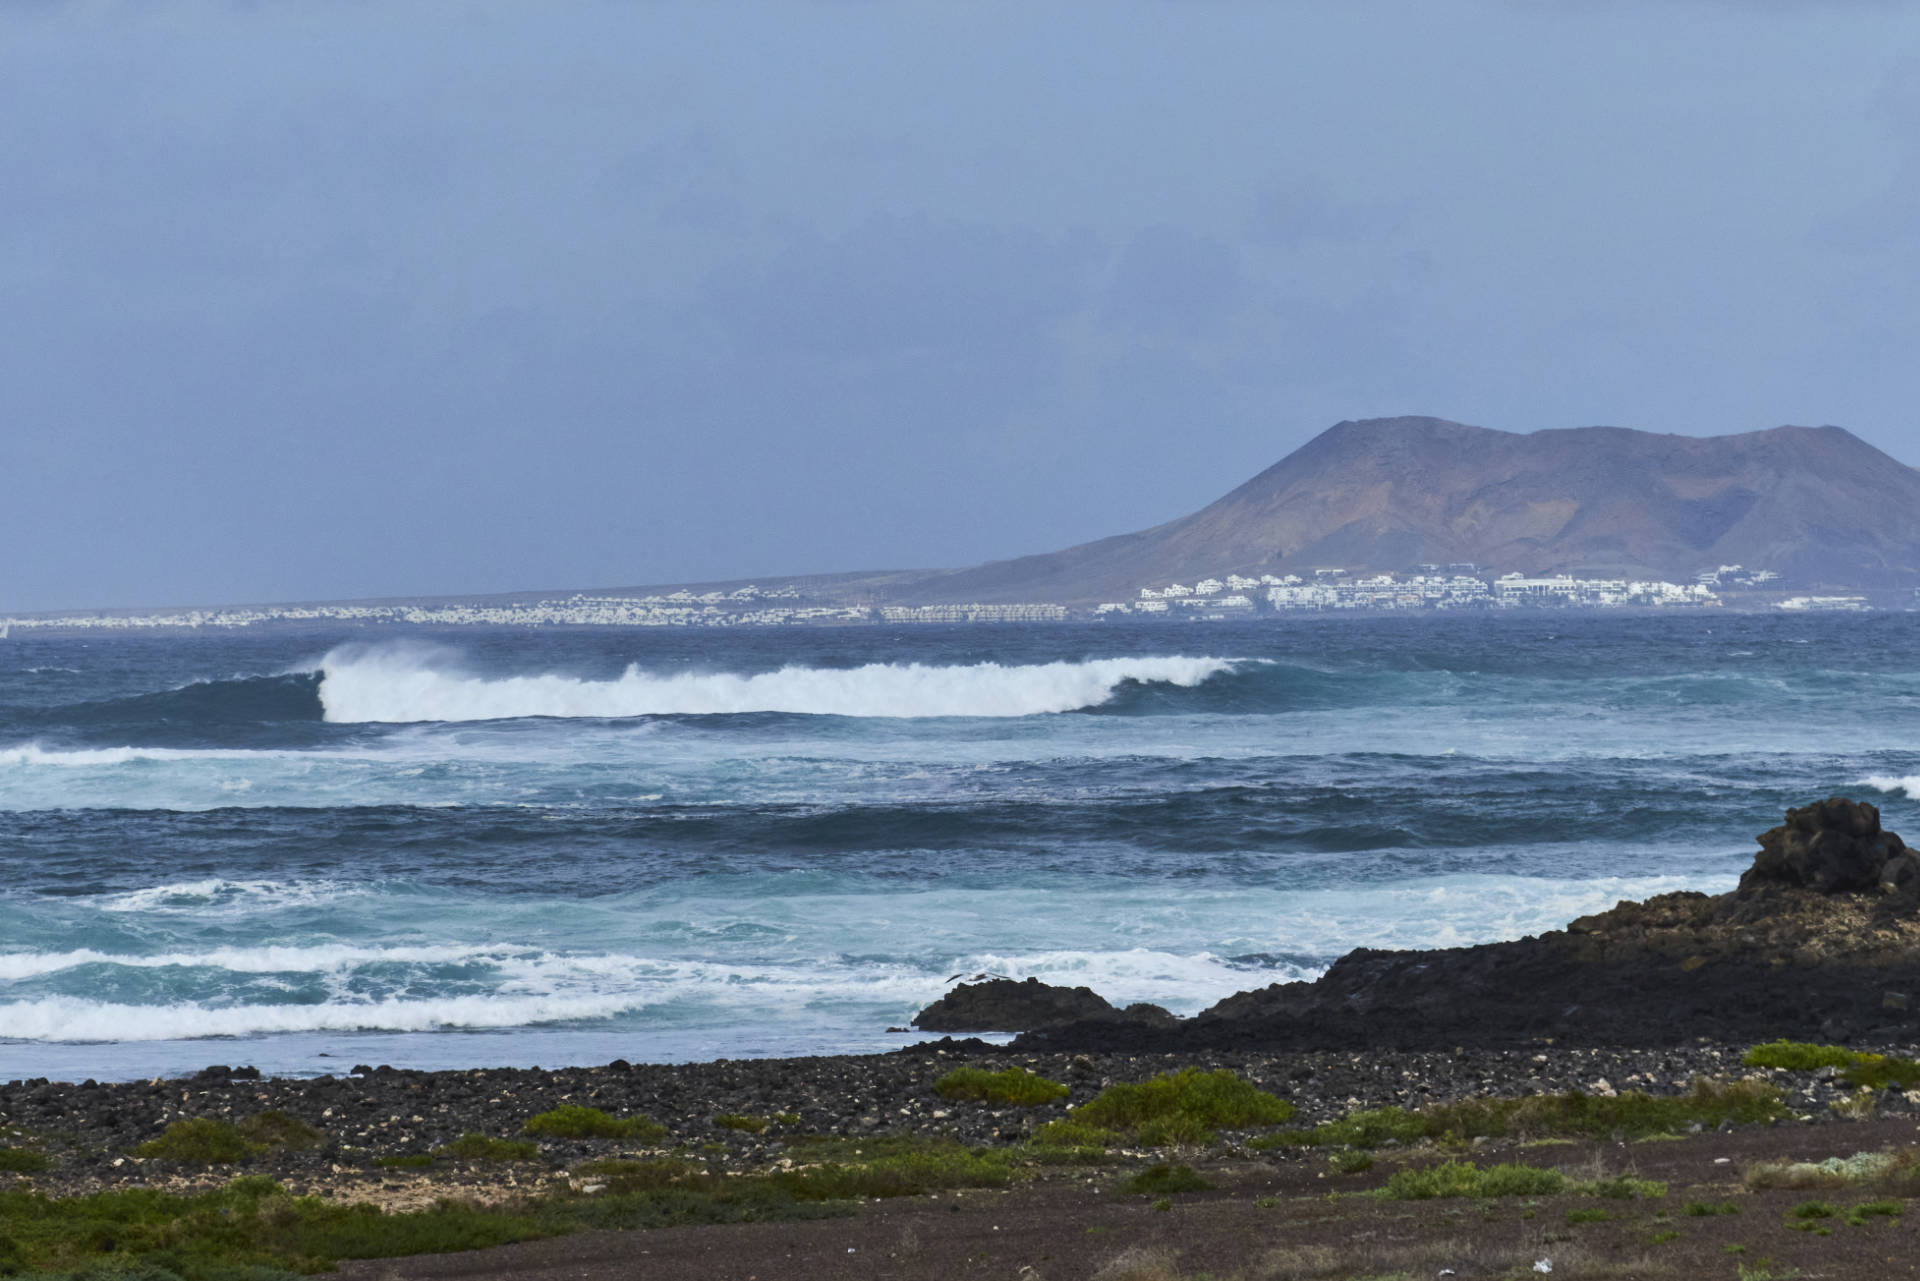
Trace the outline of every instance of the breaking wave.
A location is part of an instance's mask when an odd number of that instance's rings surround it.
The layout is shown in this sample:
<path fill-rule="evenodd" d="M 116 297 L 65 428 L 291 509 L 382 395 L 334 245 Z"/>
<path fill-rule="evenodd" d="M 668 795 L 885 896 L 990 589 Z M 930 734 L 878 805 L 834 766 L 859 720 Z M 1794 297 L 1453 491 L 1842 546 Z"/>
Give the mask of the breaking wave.
<path fill-rule="evenodd" d="M 354 892 L 347 887 L 334 881 L 285 882 L 270 880 L 235 880 L 214 878 L 166 884 L 105 896 L 95 902 L 99 910 L 111 913 L 243 914 L 326 903 Z"/>
<path fill-rule="evenodd" d="M 643 1003 L 630 995 L 562 997 L 545 995 L 518 997 L 487 994 L 426 999 L 392 998 L 378 1001 L 214 1007 L 193 1003 L 157 1006 L 116 1003 L 61 996 L 0 1004 L 0 1038 L 27 1041 L 96 1042 L 150 1041 L 316 1031 L 362 1031 L 419 1032 L 446 1029 L 506 1028 L 608 1018 L 638 1009 Z"/>
<path fill-rule="evenodd" d="M 1021 665 L 986 663 L 951 666 L 876 663 L 849 669 L 787 667 L 761 674 L 649 672 L 633 665 L 615 679 L 596 680 L 558 674 L 482 677 L 448 669 L 432 656 L 404 649 L 334 651 L 324 662 L 318 694 L 327 722 L 461 722 L 531 717 L 618 718 L 650 715 L 805 714 L 868 718 L 1015 717 L 1072 711 L 1102 705 L 1127 683 L 1191 688 L 1235 667 L 1234 660 L 1200 657 L 1142 657 Z"/>

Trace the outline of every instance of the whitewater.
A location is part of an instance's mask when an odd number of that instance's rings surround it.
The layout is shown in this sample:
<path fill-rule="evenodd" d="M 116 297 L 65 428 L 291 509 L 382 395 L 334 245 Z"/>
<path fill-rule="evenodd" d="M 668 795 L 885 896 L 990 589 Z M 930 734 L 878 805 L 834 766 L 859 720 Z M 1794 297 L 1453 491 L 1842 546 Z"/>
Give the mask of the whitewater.
<path fill-rule="evenodd" d="M 450 722 L 535 717 L 621 718 L 662 714 L 715 715 L 768 712 L 855 717 L 1010 717 L 1064 712 L 1104 702 L 1125 681 L 1192 687 L 1231 666 L 1221 659 L 1176 657 L 1117 659 L 1010 666 L 989 662 L 953 666 L 877 663 L 841 670 L 786 666 L 776 671 L 746 675 L 725 672 L 654 674 L 632 664 L 613 680 L 594 680 L 549 673 L 485 678 L 446 670 L 449 656 L 397 648 L 335 652 L 322 661 L 319 694 L 326 719 L 333 722 Z"/>
<path fill-rule="evenodd" d="M 1233 624 L 698 630 L 314 628 L 218 635 L 18 637 L 0 643 L 0 1077 L 136 1077 L 229 1061 L 297 1075 L 339 1070 L 341 1060 L 428 1067 L 686 1059 L 881 1049 L 958 974 L 1034 976 L 1192 1013 L 1236 990 L 1314 976 L 1351 947 L 1444 947 L 1541 932 L 1630 896 L 1729 887 L 1783 807 L 1833 793 L 1873 800 L 1894 830 L 1920 834 L 1917 618 L 1543 615 L 1489 618 L 1287 619 Z"/>

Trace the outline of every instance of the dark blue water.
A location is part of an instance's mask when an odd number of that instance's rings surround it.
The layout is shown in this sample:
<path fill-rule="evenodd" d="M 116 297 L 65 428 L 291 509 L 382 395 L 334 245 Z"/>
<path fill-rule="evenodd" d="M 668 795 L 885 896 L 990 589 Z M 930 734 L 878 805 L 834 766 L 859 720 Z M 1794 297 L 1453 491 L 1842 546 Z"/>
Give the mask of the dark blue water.
<path fill-rule="evenodd" d="M 1840 791 L 1876 801 L 1893 828 L 1920 834 L 1920 616 L 1537 616 L 1305 619 L 1240 624 L 750 630 L 501 629 L 36 636 L 0 641 L 0 1075 L 130 1076 L 220 1060 L 317 1073 L 348 1059 L 429 1065 L 658 1059 L 872 1048 L 959 972 L 1029 974 L 1190 1011 L 1245 986 L 1312 974 L 1353 945 L 1434 946 L 1534 933 L 1629 895 L 1729 885 L 1784 807 Z"/>

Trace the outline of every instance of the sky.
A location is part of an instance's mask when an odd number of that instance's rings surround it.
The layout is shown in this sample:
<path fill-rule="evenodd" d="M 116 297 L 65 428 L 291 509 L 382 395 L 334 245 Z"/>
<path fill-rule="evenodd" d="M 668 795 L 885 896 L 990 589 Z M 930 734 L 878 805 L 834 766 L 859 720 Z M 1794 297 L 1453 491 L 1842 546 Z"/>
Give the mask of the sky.
<path fill-rule="evenodd" d="M 0 0 L 0 546 L 0 612 L 567 589 L 978 563 L 1146 527 L 1199 508 L 1342 419 L 1424 413 L 1514 431 L 1605 424 L 1704 436 L 1793 424 L 1840 424 L 1909 464 L 1920 452 L 1920 4 L 1867 0 L 1246 0 L 615 2 Z"/>

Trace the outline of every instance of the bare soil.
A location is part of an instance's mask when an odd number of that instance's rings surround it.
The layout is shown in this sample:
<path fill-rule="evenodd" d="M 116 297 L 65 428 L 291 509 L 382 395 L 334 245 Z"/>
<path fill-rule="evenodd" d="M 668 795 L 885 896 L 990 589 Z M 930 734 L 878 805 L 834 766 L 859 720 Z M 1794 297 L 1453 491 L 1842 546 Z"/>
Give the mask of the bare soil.
<path fill-rule="evenodd" d="M 1477 1146 L 1471 1159 L 1560 1167 L 1581 1177 L 1627 1173 L 1669 1183 L 1665 1197 L 1624 1201 L 1580 1195 L 1488 1200 L 1389 1201 L 1357 1194 L 1379 1187 L 1396 1168 L 1436 1163 L 1449 1155 L 1426 1149 L 1381 1156 L 1372 1171 L 1337 1175 L 1321 1153 L 1213 1161 L 1189 1155 L 1217 1189 L 1175 1196 L 1161 1209 L 1150 1196 L 1120 1194 L 1113 1169 L 1066 1170 L 1008 1190 L 956 1192 L 870 1203 L 848 1219 L 587 1234 L 469 1253 L 358 1263 L 342 1267 L 346 1281 L 595 1281 L 642 1277 L 655 1281 L 821 1281 L 844 1278 L 1000 1278 L 1009 1281 L 1170 1281 L 1311 1278 L 1535 1277 L 1611 1278 L 1892 1277 L 1920 1275 L 1920 1201 L 1874 1187 L 1803 1190 L 1745 1188 L 1741 1172 L 1772 1159 L 1808 1160 L 1917 1146 L 1920 1128 L 1907 1116 L 1858 1121 L 1792 1122 L 1657 1142 Z M 1838 1208 L 1825 1235 L 1793 1229 L 1789 1211 L 1812 1199 Z M 1850 1226 L 1847 1208 L 1890 1197 L 1904 1212 Z M 1736 1206 L 1736 1213 L 1689 1215 L 1687 1203 Z M 1602 1221 L 1569 1221 L 1595 1211 L 1611 1216 Z"/>

